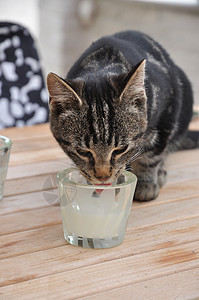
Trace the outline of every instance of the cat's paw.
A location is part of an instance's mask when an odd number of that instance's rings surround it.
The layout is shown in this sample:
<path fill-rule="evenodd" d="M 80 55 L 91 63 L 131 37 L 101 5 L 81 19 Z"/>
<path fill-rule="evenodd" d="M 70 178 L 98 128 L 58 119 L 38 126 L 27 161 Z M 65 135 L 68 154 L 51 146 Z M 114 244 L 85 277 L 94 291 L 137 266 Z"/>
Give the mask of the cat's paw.
<path fill-rule="evenodd" d="M 158 184 L 160 188 L 166 183 L 167 173 L 165 170 L 161 169 L 158 171 Z"/>
<path fill-rule="evenodd" d="M 149 201 L 154 199 L 158 196 L 159 192 L 159 185 L 154 183 L 149 182 L 145 182 L 139 181 L 138 182 L 135 193 L 135 198 L 134 196 L 135 201 Z"/>

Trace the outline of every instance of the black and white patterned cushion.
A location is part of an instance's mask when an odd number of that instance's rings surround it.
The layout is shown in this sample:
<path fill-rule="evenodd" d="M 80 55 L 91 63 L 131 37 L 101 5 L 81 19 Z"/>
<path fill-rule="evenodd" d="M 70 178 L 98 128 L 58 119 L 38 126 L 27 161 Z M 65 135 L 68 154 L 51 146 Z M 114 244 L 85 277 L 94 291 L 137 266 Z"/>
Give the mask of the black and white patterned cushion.
<path fill-rule="evenodd" d="M 0 22 L 0 128 L 16 126 L 32 125 L 47 122 L 48 120 L 48 96 L 44 81 L 38 56 L 34 41 L 27 29 L 20 25 L 6 22 Z"/>

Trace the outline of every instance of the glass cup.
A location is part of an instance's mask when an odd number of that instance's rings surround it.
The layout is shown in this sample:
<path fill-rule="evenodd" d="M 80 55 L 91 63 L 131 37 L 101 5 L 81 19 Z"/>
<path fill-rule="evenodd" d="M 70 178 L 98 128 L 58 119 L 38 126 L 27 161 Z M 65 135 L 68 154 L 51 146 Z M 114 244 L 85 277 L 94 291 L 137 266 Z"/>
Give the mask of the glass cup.
<path fill-rule="evenodd" d="M 0 136 L 0 201 L 3 197 L 4 184 L 6 177 L 7 171 L 9 159 L 12 143 L 12 142 L 9 138 L 4 136 Z"/>
<path fill-rule="evenodd" d="M 111 185 L 89 185 L 84 177 L 79 172 L 76 168 L 70 168 L 57 173 L 60 202 L 61 212 L 65 239 L 71 244 L 87 248 L 109 248 L 119 245 L 123 241 L 127 224 L 128 218 L 131 208 L 135 189 L 137 181 L 137 177 L 133 173 L 125 171 L 120 175 L 116 182 Z"/>

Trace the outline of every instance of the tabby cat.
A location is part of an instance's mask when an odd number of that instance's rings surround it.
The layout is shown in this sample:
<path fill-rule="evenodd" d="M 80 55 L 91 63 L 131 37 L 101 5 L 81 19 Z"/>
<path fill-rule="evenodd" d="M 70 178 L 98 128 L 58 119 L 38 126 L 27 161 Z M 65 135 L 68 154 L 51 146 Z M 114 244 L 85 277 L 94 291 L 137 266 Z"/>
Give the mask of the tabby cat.
<path fill-rule="evenodd" d="M 193 148 L 199 146 L 199 132 L 188 132 L 187 128 L 192 116 L 193 97 L 190 82 L 180 68 L 174 64 L 167 52 L 155 41 L 147 35 L 136 31 L 126 31 L 109 36 L 103 37 L 92 44 L 80 57 L 71 68 L 65 80 L 52 73 L 48 75 L 47 81 L 50 98 L 50 128 L 56 140 L 67 155 L 71 158 L 88 181 L 93 184 L 110 183 L 114 181 L 126 167 L 138 176 L 138 183 L 134 199 L 141 201 L 151 200 L 157 197 L 160 188 L 165 183 L 166 175 L 164 168 L 165 157 L 172 151 L 182 148 Z"/>

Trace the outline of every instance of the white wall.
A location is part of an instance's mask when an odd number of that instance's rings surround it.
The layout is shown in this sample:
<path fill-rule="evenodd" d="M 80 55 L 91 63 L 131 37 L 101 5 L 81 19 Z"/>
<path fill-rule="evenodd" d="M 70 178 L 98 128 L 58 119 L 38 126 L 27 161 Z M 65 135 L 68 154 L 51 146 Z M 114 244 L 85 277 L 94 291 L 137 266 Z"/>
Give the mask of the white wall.
<path fill-rule="evenodd" d="M 33 36 L 34 37 L 38 38 L 39 36 L 40 25 L 39 22 L 39 0 L 0 0 L 0 21 L 7 21 L 19 23 L 27 28 Z"/>

